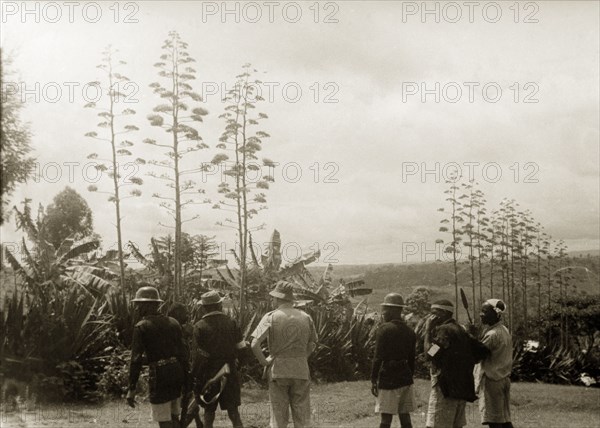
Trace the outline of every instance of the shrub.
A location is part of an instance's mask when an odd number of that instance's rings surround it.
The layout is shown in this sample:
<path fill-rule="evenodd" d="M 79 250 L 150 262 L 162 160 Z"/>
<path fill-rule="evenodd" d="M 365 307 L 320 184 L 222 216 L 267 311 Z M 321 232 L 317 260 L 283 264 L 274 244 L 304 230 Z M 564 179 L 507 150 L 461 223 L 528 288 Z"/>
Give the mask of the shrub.
<path fill-rule="evenodd" d="M 521 344 L 517 344 L 514 348 L 513 371 L 512 369 L 511 380 L 534 382 L 539 381 L 547 383 L 560 384 L 577 384 L 582 373 L 587 373 L 594 377 L 600 376 L 600 361 L 593 356 L 586 353 L 577 352 L 573 349 L 569 349 L 557 346 L 553 347 L 549 346 L 541 347 L 536 350 L 528 350 Z"/>

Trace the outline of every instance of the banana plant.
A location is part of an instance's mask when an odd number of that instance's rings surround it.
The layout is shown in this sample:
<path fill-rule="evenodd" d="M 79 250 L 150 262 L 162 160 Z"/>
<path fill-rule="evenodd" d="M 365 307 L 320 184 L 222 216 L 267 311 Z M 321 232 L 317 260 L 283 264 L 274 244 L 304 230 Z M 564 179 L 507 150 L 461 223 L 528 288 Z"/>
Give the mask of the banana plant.
<path fill-rule="evenodd" d="M 278 280 L 284 280 L 293 284 L 295 297 L 299 305 L 314 303 L 327 305 L 332 304 L 340 304 L 348 307 L 350 296 L 370 294 L 372 290 L 364 286 L 364 280 L 353 278 L 347 283 L 342 280 L 335 286 L 330 275 L 334 268 L 329 264 L 320 278 L 315 278 L 306 267 L 308 265 L 318 260 L 320 256 L 320 250 L 306 252 L 282 267 L 281 242 L 280 232 L 274 230 L 265 253 L 260 256 L 260 263 L 252 244 L 252 235 L 249 236 L 250 259 L 245 269 L 247 285 L 248 302 L 251 306 L 269 299 L 268 293 Z M 242 262 L 235 250 L 230 251 L 239 268 L 231 268 L 226 264 L 223 269 L 216 269 L 217 276 L 230 288 L 234 290 L 241 290 L 241 276 L 239 267 Z"/>
<path fill-rule="evenodd" d="M 39 299 L 45 307 L 55 296 L 54 292 L 75 287 L 83 289 L 88 294 L 98 297 L 107 292 L 113 285 L 114 273 L 107 269 L 87 262 L 85 257 L 100 247 L 100 241 L 93 239 L 83 242 L 75 242 L 69 238 L 65 239 L 57 250 L 45 238 L 44 213 L 43 206 L 39 207 L 37 218 L 33 219 L 29 205 L 30 200 L 25 200 L 23 212 L 15 206 L 17 228 L 24 231 L 28 239 L 32 244 L 31 249 L 23 236 L 21 246 L 22 255 L 20 259 L 7 248 L 4 254 L 7 261 L 16 274 L 21 277 L 28 292 L 32 294 L 34 302 Z"/>

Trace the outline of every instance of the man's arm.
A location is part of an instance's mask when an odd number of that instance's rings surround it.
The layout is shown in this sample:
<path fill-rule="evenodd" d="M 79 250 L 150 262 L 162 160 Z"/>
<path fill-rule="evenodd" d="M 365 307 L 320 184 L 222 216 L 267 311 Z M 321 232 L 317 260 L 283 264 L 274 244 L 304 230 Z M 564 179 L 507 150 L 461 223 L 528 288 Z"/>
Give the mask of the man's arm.
<path fill-rule="evenodd" d="M 314 351 L 316 347 L 318 339 L 318 337 L 314 323 L 312 319 L 312 317 L 308 316 L 309 321 L 310 335 L 308 344 L 307 349 L 307 357 L 311 355 Z"/>
<path fill-rule="evenodd" d="M 129 391 L 135 391 L 142 367 L 143 363 L 143 356 L 144 350 L 142 340 L 142 336 L 140 328 L 141 327 L 135 326 L 133 331 L 132 346 L 131 356 L 129 370 Z"/>
<path fill-rule="evenodd" d="M 190 359 L 189 351 L 187 345 L 184 341 L 183 331 L 180 325 L 174 323 L 174 334 L 176 337 L 176 343 L 175 356 L 183 368 L 185 373 L 189 373 L 190 366 L 189 365 L 189 357 Z"/>
<path fill-rule="evenodd" d="M 261 320 L 252 335 L 253 339 L 251 344 L 251 348 L 253 353 L 261 365 L 266 366 L 270 365 L 273 359 L 271 356 L 265 359 L 261 346 L 268 336 L 269 330 L 271 327 L 270 317 L 268 313 Z"/>
<path fill-rule="evenodd" d="M 385 350 L 385 341 L 386 341 L 384 328 L 379 327 L 376 333 L 376 337 L 375 350 L 374 356 L 371 373 L 371 381 L 373 384 L 377 384 L 379 372 L 382 364 Z"/>
<path fill-rule="evenodd" d="M 126 397 L 127 403 L 130 407 L 134 408 L 136 403 L 135 399 L 137 382 L 138 382 L 143 362 L 143 357 L 144 349 L 142 340 L 140 327 L 135 326 L 133 332 L 132 345 L 132 349 L 129 370 L 129 383 L 128 392 Z"/>
<path fill-rule="evenodd" d="M 415 371 L 416 348 L 416 336 L 415 334 L 411 332 L 412 334 L 409 335 L 408 359 L 408 364 L 412 374 L 414 375 Z"/>
<path fill-rule="evenodd" d="M 496 348 L 497 350 L 498 344 L 497 337 L 492 333 L 488 333 L 484 335 L 481 341 L 476 339 L 472 338 L 472 352 L 474 357 L 477 362 L 487 359 Z"/>
<path fill-rule="evenodd" d="M 193 345 L 192 366 L 191 373 L 195 382 L 201 375 L 201 373 L 207 362 L 210 356 L 202 347 L 203 341 L 202 332 L 200 326 L 196 324 L 193 331 Z"/>
<path fill-rule="evenodd" d="M 430 349 L 433 344 L 433 339 L 435 324 L 436 324 L 434 320 L 431 316 L 428 316 L 425 322 L 425 326 L 424 347 L 424 351 L 426 352 Z"/>

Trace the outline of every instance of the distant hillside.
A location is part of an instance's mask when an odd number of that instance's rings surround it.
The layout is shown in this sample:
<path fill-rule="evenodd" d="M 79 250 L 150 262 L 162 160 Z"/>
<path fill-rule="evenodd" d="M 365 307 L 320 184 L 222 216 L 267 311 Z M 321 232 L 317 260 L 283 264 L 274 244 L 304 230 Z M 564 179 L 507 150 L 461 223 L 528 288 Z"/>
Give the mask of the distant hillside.
<path fill-rule="evenodd" d="M 568 252 L 569 256 L 574 258 L 577 257 L 577 258 L 582 257 L 588 257 L 588 255 L 591 257 L 599 257 L 600 255 L 600 249 L 591 249 L 593 250 L 576 251 Z"/>
<path fill-rule="evenodd" d="M 373 288 L 374 292 L 367 300 L 371 305 L 380 303 L 387 292 L 395 291 L 407 296 L 415 287 L 424 286 L 432 292 L 432 299 L 450 298 L 454 299 L 452 264 L 445 262 L 432 262 L 428 263 L 367 265 L 333 265 L 333 280 L 337 283 L 338 279 L 356 275 L 363 275 L 367 287 Z M 585 255 L 568 258 L 566 265 L 580 266 L 589 269 L 573 269 L 577 289 L 592 294 L 600 293 L 599 271 L 600 261 L 600 256 L 590 256 Z M 462 263 L 459 268 L 459 278 L 460 284 L 466 291 L 470 290 L 470 277 L 468 265 Z M 489 273 L 485 266 L 483 270 L 484 295 L 489 295 Z M 317 278 L 321 276 L 326 268 L 308 266 L 309 271 Z"/>

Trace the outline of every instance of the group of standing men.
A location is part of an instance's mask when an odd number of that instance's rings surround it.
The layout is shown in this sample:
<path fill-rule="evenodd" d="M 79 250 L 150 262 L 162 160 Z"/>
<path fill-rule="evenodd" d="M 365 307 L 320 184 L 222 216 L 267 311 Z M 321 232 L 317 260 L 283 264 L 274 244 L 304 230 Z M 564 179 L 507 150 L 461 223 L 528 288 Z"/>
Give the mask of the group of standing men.
<path fill-rule="evenodd" d="M 134 327 L 127 403 L 134 408 L 137 384 L 143 364 L 149 365 L 149 398 L 153 420 L 158 422 L 160 428 L 184 428 L 194 420 L 197 427 L 213 428 L 217 406 L 226 411 L 234 428 L 243 428 L 239 408 L 241 403 L 239 378 L 236 369 L 236 361 L 249 349 L 236 322 L 222 311 L 222 299 L 217 291 L 210 291 L 200 296 L 205 315 L 192 327 L 188 325 L 185 305 L 175 305 L 170 312 L 171 318 L 158 312 L 161 301 L 157 288 L 147 286 L 139 288 L 133 301 L 140 320 Z M 310 427 L 310 410 L 308 357 L 316 347 L 317 335 L 311 316 L 293 307 L 293 285 L 281 280 L 270 293 L 275 310 L 264 315 L 252 335 L 253 339 L 250 348 L 257 359 L 264 367 L 264 374 L 269 384 L 271 427 L 287 427 L 290 407 L 295 428 Z M 263 342 L 267 342 L 269 354 L 266 358 L 263 352 Z M 204 418 L 200 419 L 200 406 L 204 409 Z"/>
<path fill-rule="evenodd" d="M 458 428 L 466 425 L 465 402 L 474 402 L 478 397 L 482 423 L 492 428 L 512 428 L 510 412 L 510 374 L 512 367 L 512 339 L 501 318 L 507 306 L 499 299 L 489 299 L 482 305 L 480 317 L 484 329 L 478 340 L 474 329 L 469 333 L 453 319 L 454 307 L 449 300 L 440 300 L 431 305 L 431 314 L 426 318 L 424 348 L 431 363 L 431 389 L 428 406 L 426 424 L 427 428 Z M 372 369 L 372 393 L 377 397 L 376 410 L 381 416 L 380 428 L 389 428 L 394 414 L 398 414 L 402 428 L 412 428 L 410 413 L 415 410 L 413 385 L 416 334 L 403 320 L 402 310 L 405 306 L 402 297 L 396 293 L 389 293 L 382 304 L 383 323 L 377 330 L 375 354 Z"/>
<path fill-rule="evenodd" d="M 127 403 L 134 408 L 136 387 L 143 363 L 149 365 L 149 396 L 153 419 L 162 428 L 184 428 L 194 419 L 197 427 L 213 428 L 217 405 L 226 410 L 234 428 L 244 427 L 238 409 L 241 403 L 239 379 L 236 370 L 236 361 L 248 347 L 236 322 L 222 311 L 222 299 L 216 290 L 203 294 L 201 300 L 205 315 L 193 326 L 188 325 L 185 305 L 174 305 L 169 317 L 159 313 L 160 298 L 157 289 L 149 286 L 138 289 L 134 300 L 140 321 L 134 327 Z M 431 361 L 431 385 L 426 424 L 428 428 L 458 428 L 466 425 L 465 403 L 475 401 L 478 393 L 482 424 L 495 428 L 512 428 L 510 413 L 510 374 L 512 366 L 512 339 L 501 318 L 507 306 L 499 299 L 490 299 L 483 304 L 480 315 L 484 330 L 479 339 L 459 325 L 453 317 L 455 307 L 448 300 L 440 300 L 431 305 L 431 314 L 426 318 L 424 348 Z M 314 351 L 318 338 L 312 319 L 308 314 L 294 307 L 293 285 L 281 280 L 270 293 L 275 309 L 264 316 L 252 334 L 253 339 L 250 348 L 264 369 L 264 377 L 269 381 L 270 423 L 272 428 L 288 427 L 290 408 L 295 428 L 309 427 L 311 422 L 308 356 Z M 383 323 L 377 328 L 371 392 L 376 398 L 376 411 L 381 417 L 380 428 L 390 428 L 394 414 L 398 414 L 402 428 L 412 427 L 410 413 L 415 410 L 413 382 L 416 352 L 416 334 L 404 321 L 402 311 L 405 307 L 402 297 L 396 293 L 389 293 L 382 304 Z M 265 341 L 269 352 L 267 357 L 262 353 Z M 199 404 L 204 408 L 204 419 L 200 418 Z M 180 416 L 182 402 L 184 411 Z"/>

